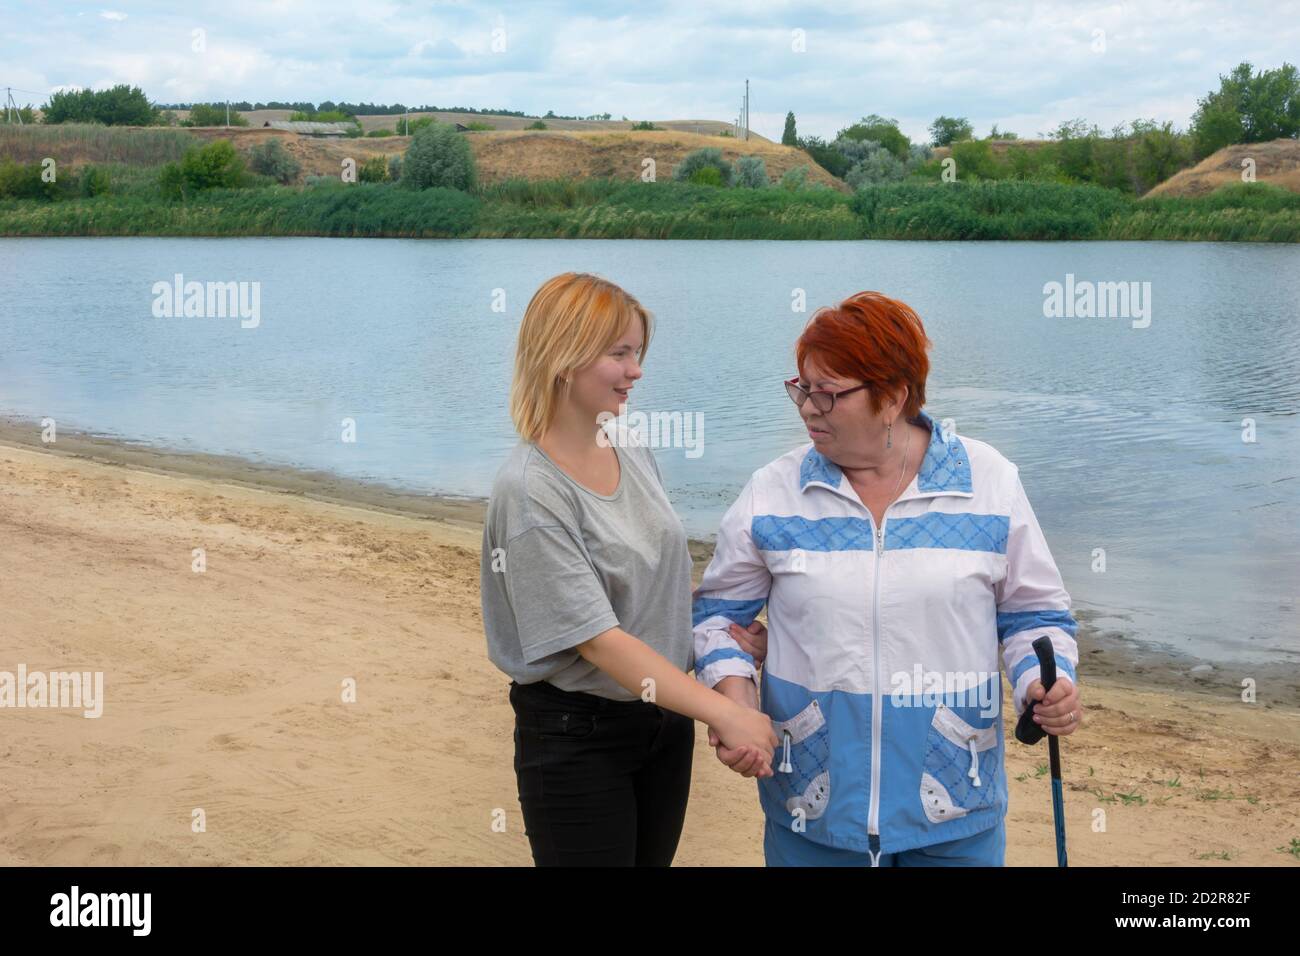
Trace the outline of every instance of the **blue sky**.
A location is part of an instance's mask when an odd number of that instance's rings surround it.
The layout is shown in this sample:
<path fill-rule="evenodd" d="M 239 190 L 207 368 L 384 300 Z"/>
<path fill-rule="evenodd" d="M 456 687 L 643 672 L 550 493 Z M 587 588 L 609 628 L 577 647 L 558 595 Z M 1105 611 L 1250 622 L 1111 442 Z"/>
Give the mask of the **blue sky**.
<path fill-rule="evenodd" d="M 913 139 L 925 139 L 927 125 L 939 114 L 967 116 L 982 136 L 992 124 L 1030 137 L 1064 120 L 1080 116 L 1105 128 L 1142 116 L 1186 126 L 1199 98 L 1241 59 L 1269 68 L 1300 60 L 1300 2 L 1240 3 L 1163 0 L 1103 4 L 982 2 L 758 3 L 723 0 L 680 2 L 401 3 L 385 0 L 159 3 L 118 3 L 108 6 L 5 0 L 0 11 L 0 84 L 41 93 L 72 86 L 139 85 L 156 102 L 240 100 L 337 100 L 491 107 L 582 115 L 606 112 L 635 119 L 732 119 L 737 113 L 746 76 L 751 80 L 751 126 L 778 139 L 787 109 L 796 112 L 800 133 L 828 136 L 867 112 L 893 117 Z M 19 103 L 43 102 L 42 95 L 15 93 Z M 203 30 L 203 49 L 195 50 L 195 30 Z"/>

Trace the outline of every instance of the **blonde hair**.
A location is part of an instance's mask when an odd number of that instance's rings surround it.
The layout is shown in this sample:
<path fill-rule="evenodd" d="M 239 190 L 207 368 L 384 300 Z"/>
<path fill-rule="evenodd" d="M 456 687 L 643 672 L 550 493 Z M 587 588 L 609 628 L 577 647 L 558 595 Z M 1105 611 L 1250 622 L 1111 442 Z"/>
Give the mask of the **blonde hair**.
<path fill-rule="evenodd" d="M 566 386 L 565 376 L 592 363 L 617 340 L 633 316 L 642 321 L 644 340 L 639 359 L 643 360 L 651 339 L 652 317 L 637 299 L 615 284 L 592 274 L 569 272 L 550 278 L 538 289 L 528 305 L 519 330 L 510 398 L 510 413 L 516 430 L 526 441 L 538 441 L 551 424 Z"/>

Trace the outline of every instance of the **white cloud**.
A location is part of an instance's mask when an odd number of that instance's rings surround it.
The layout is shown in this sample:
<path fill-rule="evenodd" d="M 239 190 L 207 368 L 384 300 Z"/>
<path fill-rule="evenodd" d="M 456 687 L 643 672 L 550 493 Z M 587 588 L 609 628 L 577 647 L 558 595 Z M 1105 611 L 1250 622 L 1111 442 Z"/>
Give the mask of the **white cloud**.
<path fill-rule="evenodd" d="M 1076 116 L 1105 127 L 1144 116 L 1186 127 L 1198 98 L 1217 85 L 1217 77 L 1245 58 L 1258 67 L 1276 67 L 1300 50 L 1300 18 L 1295 2 L 1204 0 L 1080 3 L 1057 0 L 1028 4 L 972 0 L 958 7 L 935 0 L 751 3 L 746 0 L 666 0 L 647 8 L 610 0 L 501 7 L 492 3 L 425 4 L 395 0 L 223 0 L 200 0 L 182 9 L 148 0 L 90 18 L 55 0 L 39 27 L 15 19 L 0 40 L 0 59 L 26 89 L 132 83 L 158 101 L 273 100 L 339 100 L 490 107 L 579 114 L 608 111 L 618 117 L 733 119 L 747 78 L 751 79 L 754 127 L 765 136 L 779 138 L 787 110 L 795 111 L 800 133 L 828 136 L 869 112 L 895 117 L 913 139 L 924 139 L 935 115 L 966 116 L 981 133 L 994 123 L 1029 137 Z M 791 31 L 799 27 L 807 35 L 807 53 L 791 51 Z M 191 52 L 191 29 L 206 31 L 207 53 Z M 493 28 L 505 27 L 506 51 L 492 52 Z M 1105 52 L 1093 50 L 1093 30 L 1105 30 Z M 117 23 L 110 43 L 97 21 Z"/>

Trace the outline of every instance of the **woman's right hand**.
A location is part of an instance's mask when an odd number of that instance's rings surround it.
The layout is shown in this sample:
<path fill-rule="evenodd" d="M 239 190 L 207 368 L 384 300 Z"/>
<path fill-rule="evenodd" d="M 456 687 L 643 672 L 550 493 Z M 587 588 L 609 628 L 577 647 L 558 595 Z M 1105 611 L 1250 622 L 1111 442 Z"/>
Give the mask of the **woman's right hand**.
<path fill-rule="evenodd" d="M 763 765 L 770 765 L 775 749 L 779 742 L 773 729 L 770 717 L 761 711 L 733 701 L 727 717 L 714 729 L 723 747 L 733 750 L 746 749 L 757 755 L 761 755 Z"/>

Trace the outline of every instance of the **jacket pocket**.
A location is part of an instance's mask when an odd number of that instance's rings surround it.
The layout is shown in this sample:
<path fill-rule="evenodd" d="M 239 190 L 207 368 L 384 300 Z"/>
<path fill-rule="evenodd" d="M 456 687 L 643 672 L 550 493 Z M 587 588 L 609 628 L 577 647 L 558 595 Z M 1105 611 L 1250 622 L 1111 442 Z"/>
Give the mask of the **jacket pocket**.
<path fill-rule="evenodd" d="M 926 752 L 920 788 L 920 798 L 927 818 L 934 824 L 960 818 L 972 811 L 994 807 L 996 800 L 995 776 L 1001 772 L 997 750 L 997 728 L 995 724 L 980 728 L 974 727 L 945 705 L 941 704 L 936 709 L 927 735 Z"/>
<path fill-rule="evenodd" d="M 772 787 L 779 801 L 792 816 L 802 809 L 805 819 L 816 820 L 825 813 L 830 800 L 831 784 L 829 769 L 830 751 L 829 728 L 818 701 L 814 699 L 809 705 L 789 720 L 773 722 L 773 728 L 779 741 L 773 764 L 774 775 L 760 782 Z"/>

